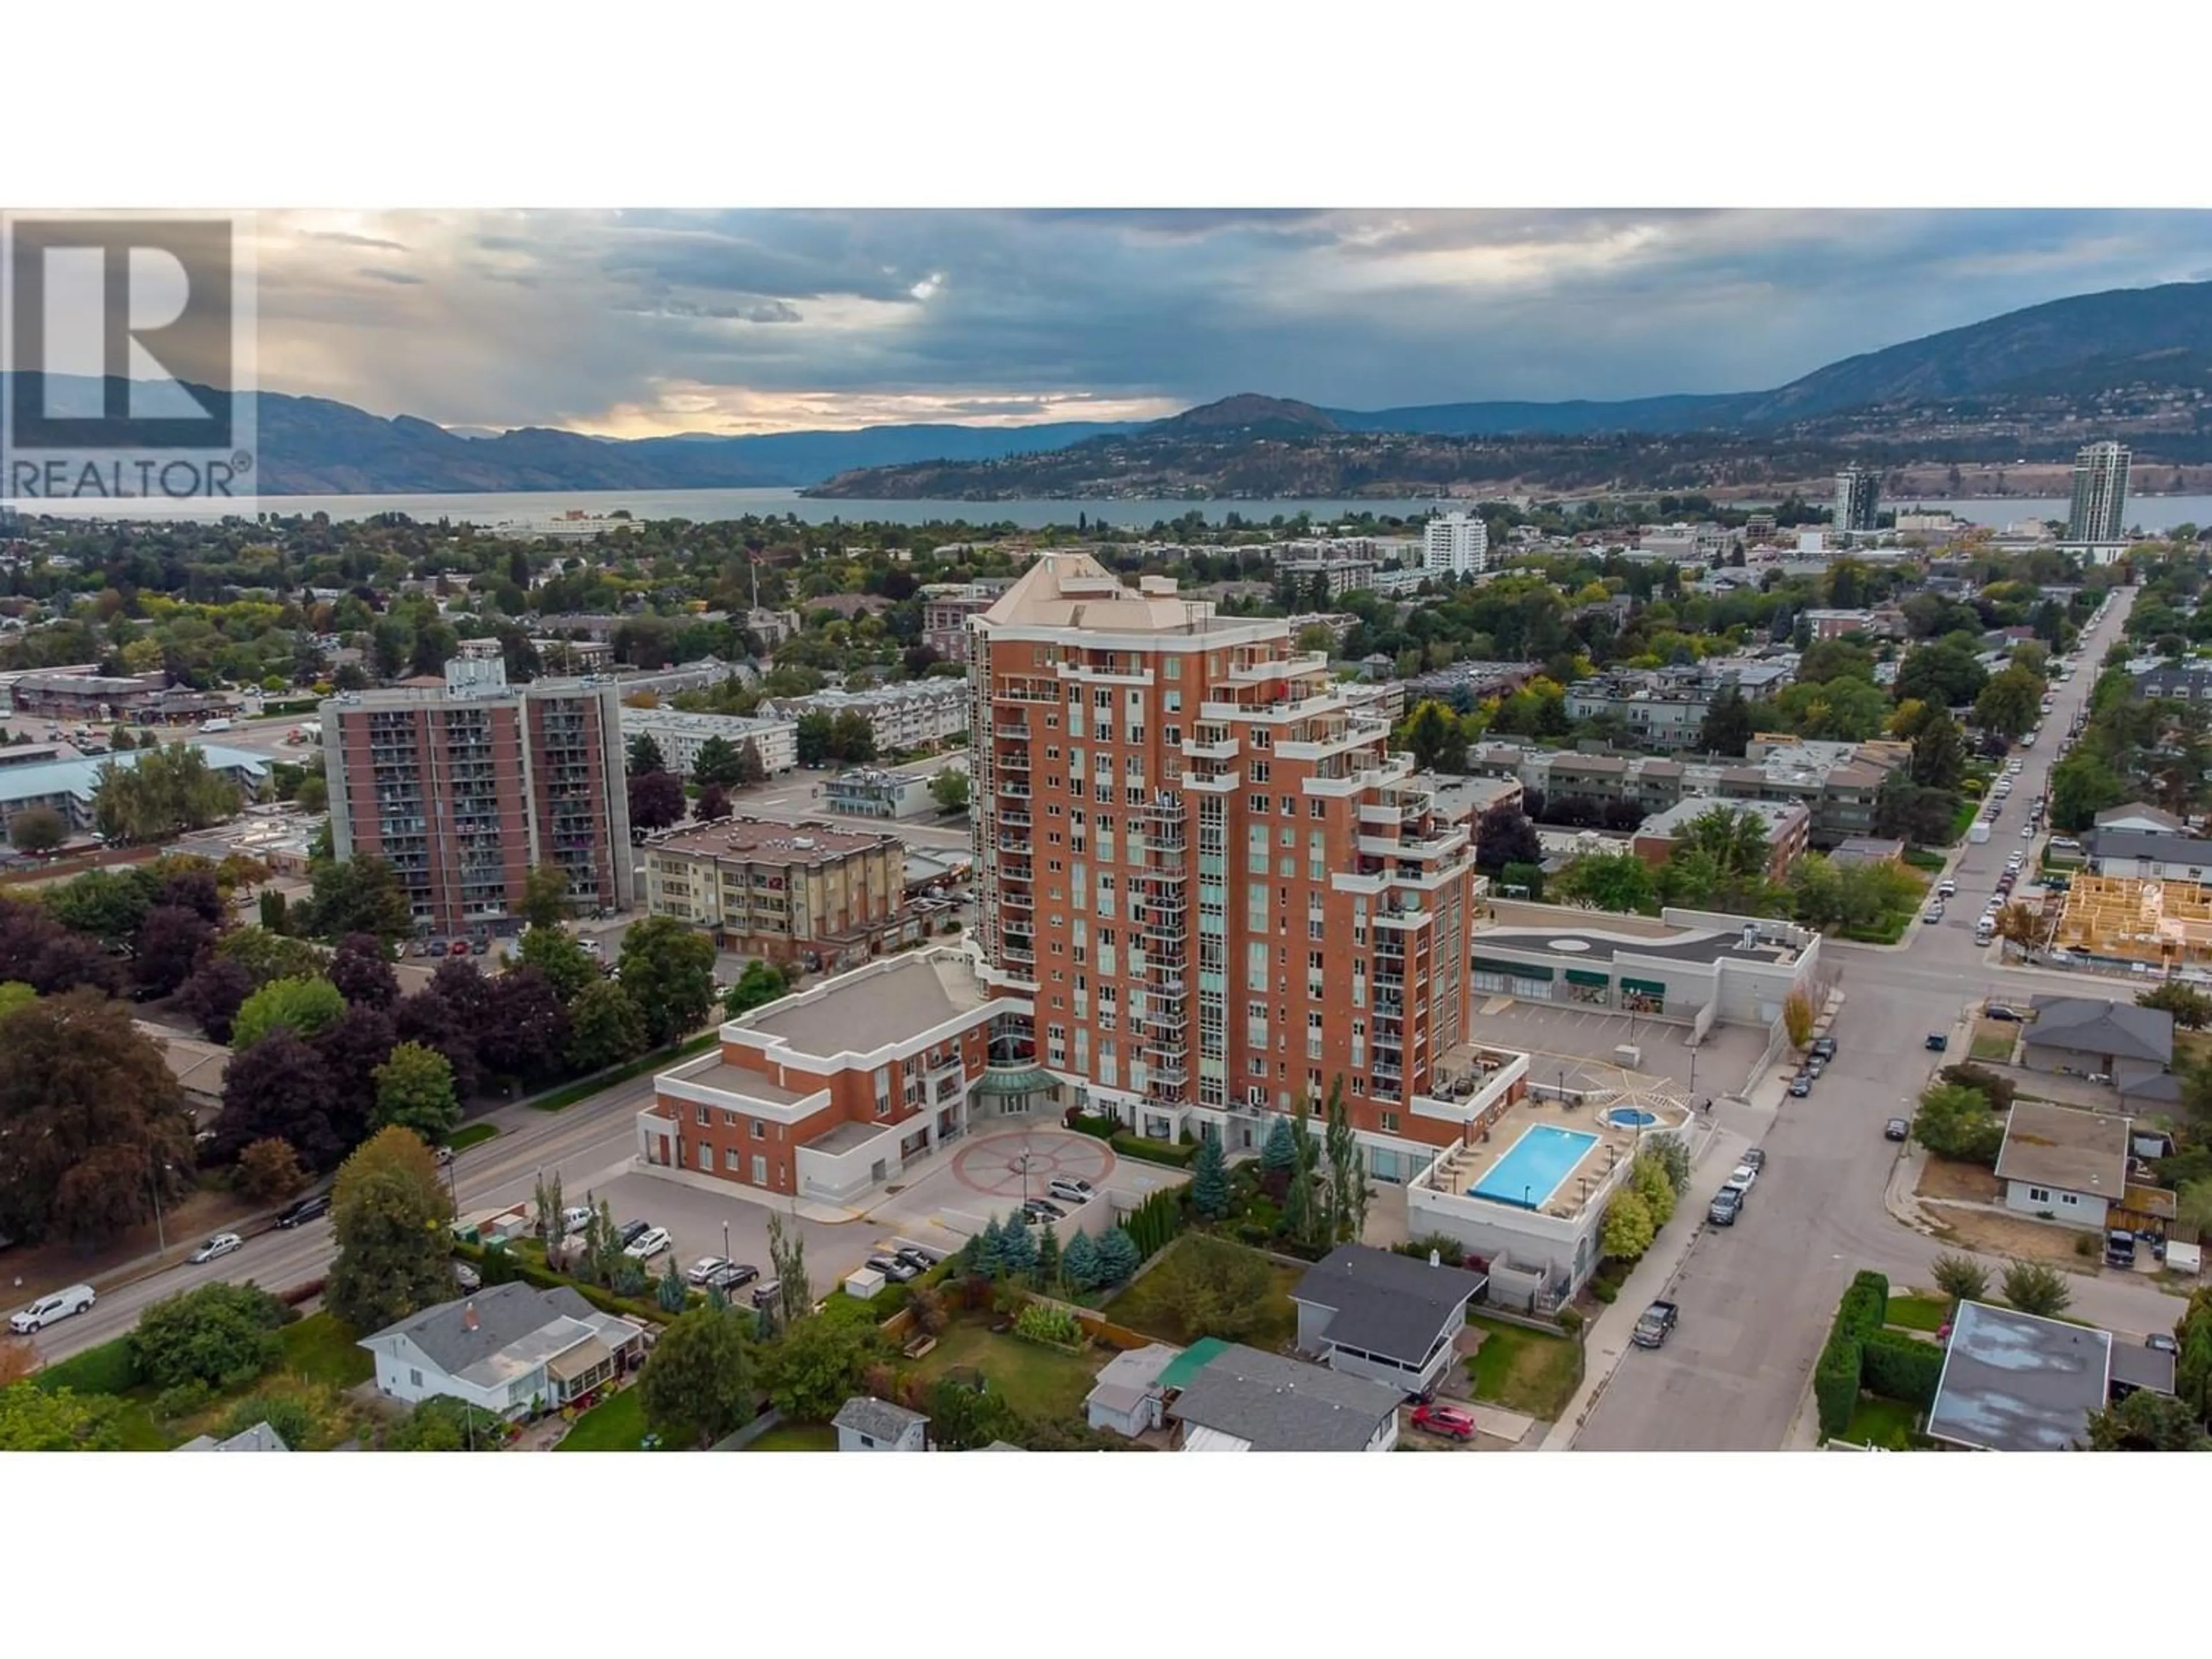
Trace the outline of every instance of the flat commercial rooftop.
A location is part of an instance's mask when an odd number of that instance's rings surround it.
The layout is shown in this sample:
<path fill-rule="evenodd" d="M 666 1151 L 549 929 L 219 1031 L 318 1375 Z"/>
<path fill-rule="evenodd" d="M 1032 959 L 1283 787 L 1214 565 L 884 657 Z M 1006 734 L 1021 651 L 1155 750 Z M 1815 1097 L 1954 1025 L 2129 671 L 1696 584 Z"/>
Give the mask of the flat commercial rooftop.
<path fill-rule="evenodd" d="M 1741 933 L 1719 930 L 1671 930 L 1662 937 L 1642 936 L 1589 927 L 1569 927 L 1544 928 L 1480 927 L 1471 938 L 1471 951 L 1478 957 L 1489 950 L 1507 950 L 1540 954 L 1566 963 L 1579 961 L 1612 961 L 1619 954 L 1709 964 L 1730 958 L 1782 963 L 1793 960 L 1796 953 L 1789 946 L 1763 943 L 1748 951 L 1742 946 Z"/>
<path fill-rule="evenodd" d="M 930 951 L 883 958 L 808 991 L 780 1000 L 731 1023 L 731 1029 L 779 1040 L 797 1055 L 824 1058 L 846 1054 L 866 1054 L 901 1042 L 984 1006 L 992 999 L 963 956 L 951 951 Z"/>

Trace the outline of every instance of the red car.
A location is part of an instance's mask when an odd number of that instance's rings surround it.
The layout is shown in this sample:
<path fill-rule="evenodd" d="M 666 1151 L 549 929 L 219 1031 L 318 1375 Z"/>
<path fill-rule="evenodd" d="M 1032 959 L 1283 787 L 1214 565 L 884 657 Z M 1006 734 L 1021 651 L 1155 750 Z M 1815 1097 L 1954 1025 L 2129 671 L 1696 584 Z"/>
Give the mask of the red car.
<path fill-rule="evenodd" d="M 1464 1441 L 1471 1440 L 1475 1432 L 1475 1424 L 1470 1414 L 1461 1408 L 1442 1404 L 1425 1404 L 1415 1408 L 1412 1414 L 1413 1426 L 1437 1435 Z"/>
<path fill-rule="evenodd" d="M 464 957 L 471 954 L 471 947 L 468 940 L 465 939 L 457 939 L 451 944 L 449 954 L 453 957 Z"/>

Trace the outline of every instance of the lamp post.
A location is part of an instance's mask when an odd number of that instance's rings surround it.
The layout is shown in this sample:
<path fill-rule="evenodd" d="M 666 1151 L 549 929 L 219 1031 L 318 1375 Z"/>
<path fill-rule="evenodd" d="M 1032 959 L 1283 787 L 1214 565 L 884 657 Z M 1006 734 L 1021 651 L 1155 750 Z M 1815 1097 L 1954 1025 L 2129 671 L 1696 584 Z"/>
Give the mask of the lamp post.
<path fill-rule="evenodd" d="M 170 1172 L 173 1167 L 165 1163 L 160 1166 L 159 1173 L 149 1170 L 149 1190 L 153 1199 L 157 1230 L 157 1243 L 160 1255 L 166 1255 L 166 1231 L 159 1189 L 160 1174 Z"/>

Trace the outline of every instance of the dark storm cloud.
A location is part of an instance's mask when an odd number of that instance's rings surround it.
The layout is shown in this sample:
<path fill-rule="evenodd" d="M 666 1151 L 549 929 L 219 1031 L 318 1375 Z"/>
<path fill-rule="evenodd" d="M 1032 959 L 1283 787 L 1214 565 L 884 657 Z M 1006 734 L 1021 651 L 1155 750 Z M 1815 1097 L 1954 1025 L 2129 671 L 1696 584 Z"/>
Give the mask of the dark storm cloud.
<path fill-rule="evenodd" d="M 767 409 L 804 398 L 816 422 L 841 399 L 911 398 L 945 410 L 1032 407 L 1031 400 L 1075 398 L 1187 404 L 1250 389 L 1350 408 L 1495 398 L 1607 398 L 1773 386 L 1835 359 L 2073 293 L 2203 276 L 2212 252 L 2212 215 L 2101 211 L 1334 210 L 913 210 L 399 216 L 386 228 L 428 280 L 376 318 L 358 287 L 302 282 L 297 311 L 383 343 L 409 326 L 469 339 L 466 350 L 359 353 L 357 401 L 481 424 L 589 420 L 596 411 L 658 407 L 680 386 L 695 405 Z M 292 277 L 276 261 L 264 286 Z M 368 270 L 386 288 L 408 279 Z"/>

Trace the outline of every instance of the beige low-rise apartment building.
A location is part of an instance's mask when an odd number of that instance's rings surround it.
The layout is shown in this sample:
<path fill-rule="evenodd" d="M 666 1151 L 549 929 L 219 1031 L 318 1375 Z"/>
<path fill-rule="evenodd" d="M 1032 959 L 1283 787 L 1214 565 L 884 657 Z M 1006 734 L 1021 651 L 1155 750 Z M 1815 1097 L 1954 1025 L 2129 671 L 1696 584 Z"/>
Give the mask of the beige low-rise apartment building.
<path fill-rule="evenodd" d="M 851 965 L 921 936 L 922 921 L 904 902 L 904 844 L 894 836 L 878 831 L 736 818 L 650 837 L 641 851 L 645 896 L 649 914 L 671 917 L 711 932 L 719 948 L 787 963 L 832 968 Z"/>

